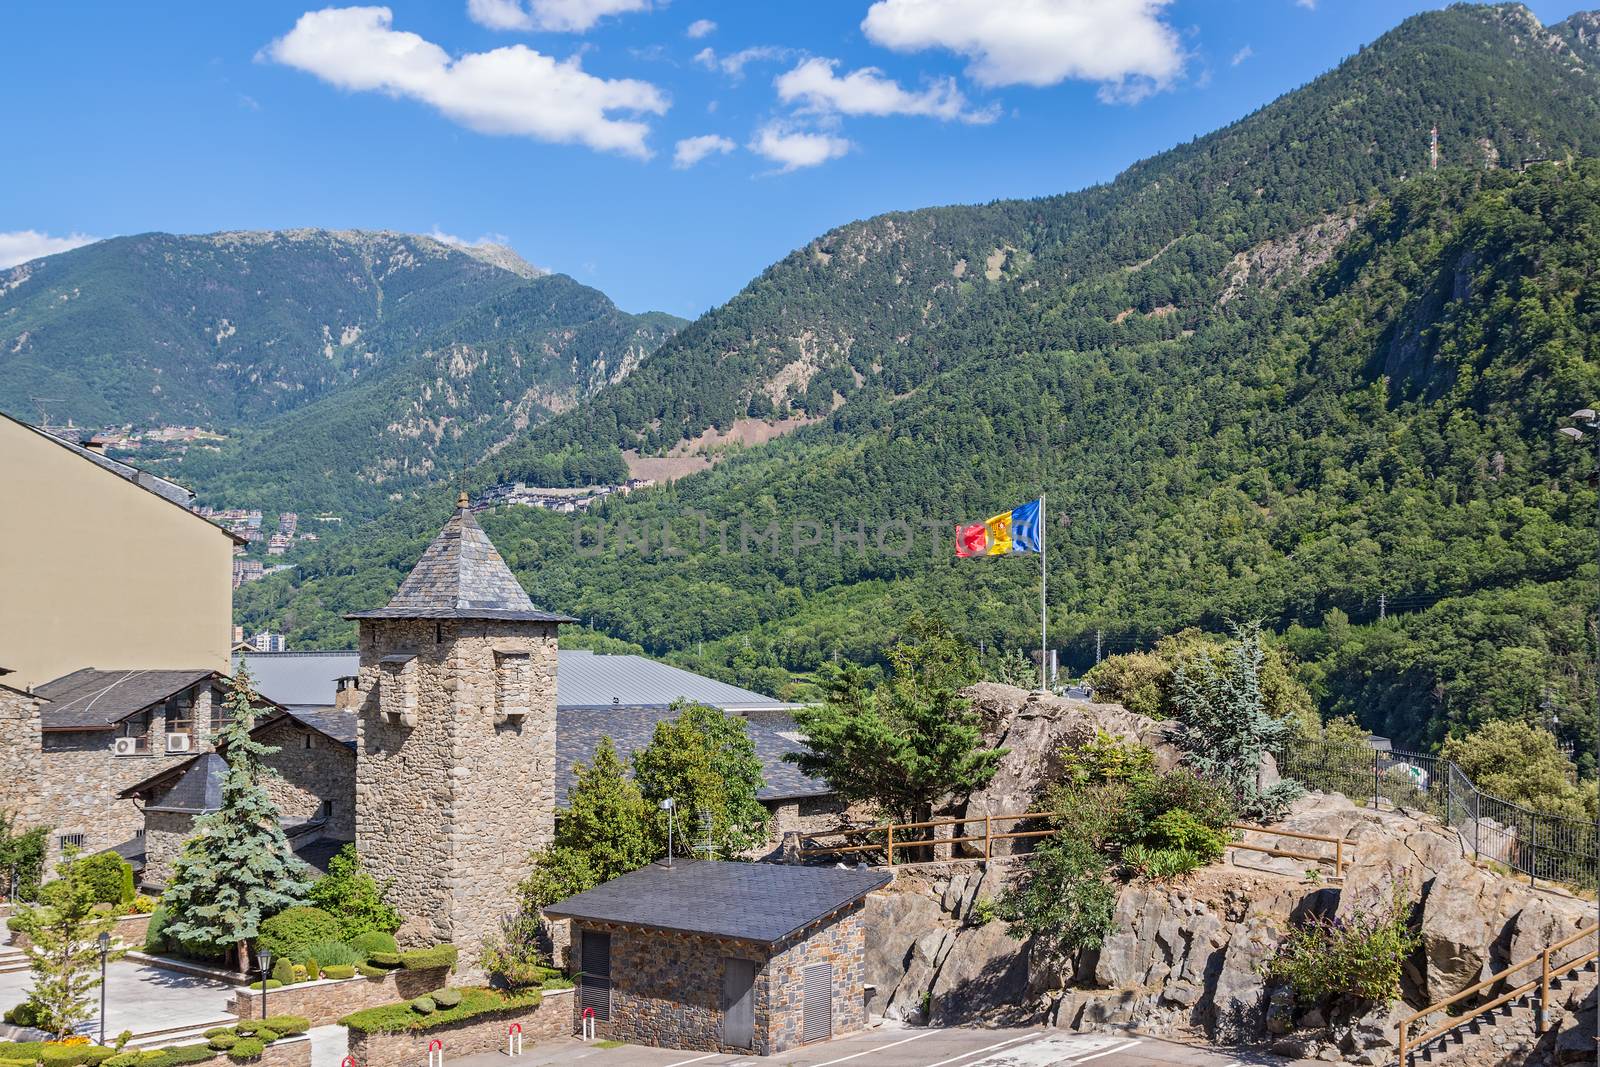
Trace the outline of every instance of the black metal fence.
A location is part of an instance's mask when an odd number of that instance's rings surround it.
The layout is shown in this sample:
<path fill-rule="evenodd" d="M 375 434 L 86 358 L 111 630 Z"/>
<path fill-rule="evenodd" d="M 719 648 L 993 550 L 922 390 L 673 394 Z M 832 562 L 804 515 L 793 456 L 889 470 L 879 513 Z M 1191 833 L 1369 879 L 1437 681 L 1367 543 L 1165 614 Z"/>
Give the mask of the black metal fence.
<path fill-rule="evenodd" d="M 1600 863 L 1595 823 L 1536 812 L 1482 792 L 1456 764 L 1427 754 L 1380 750 L 1361 743 L 1300 742 L 1277 754 L 1281 773 L 1314 789 L 1340 792 L 1356 801 L 1380 806 L 1384 803 L 1436 815 L 1459 832 L 1464 842 L 1478 857 L 1535 878 L 1584 887 L 1595 886 Z"/>

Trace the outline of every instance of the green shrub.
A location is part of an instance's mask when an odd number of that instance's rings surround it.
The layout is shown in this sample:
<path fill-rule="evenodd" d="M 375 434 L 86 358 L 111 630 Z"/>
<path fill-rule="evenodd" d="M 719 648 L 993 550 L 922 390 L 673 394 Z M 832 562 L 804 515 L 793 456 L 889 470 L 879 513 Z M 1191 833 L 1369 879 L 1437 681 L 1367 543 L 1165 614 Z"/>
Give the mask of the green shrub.
<path fill-rule="evenodd" d="M 410 970 L 440 967 L 454 967 L 458 958 L 458 948 L 452 944 L 443 944 L 425 948 L 419 948 L 402 952 L 399 957 L 400 966 Z"/>
<path fill-rule="evenodd" d="M 133 899 L 130 906 L 131 912 L 135 914 L 152 914 L 159 905 L 158 898 L 144 894 L 137 894 Z"/>
<path fill-rule="evenodd" d="M 36 1025 L 37 1015 L 34 1005 L 30 1002 L 25 1001 L 4 1012 L 3 1020 L 10 1024 L 25 1027 L 32 1027 Z"/>
<path fill-rule="evenodd" d="M 247 1038 L 241 1040 L 227 1052 L 229 1059 L 235 1062 L 247 1062 L 260 1056 L 264 1053 L 266 1045 L 261 1040 L 254 1038 Z"/>
<path fill-rule="evenodd" d="M 268 978 L 265 983 L 265 988 L 269 991 L 275 989 L 282 988 L 284 983 L 276 979 Z M 255 991 L 261 991 L 263 983 L 259 981 L 249 983 L 249 988 Z"/>
<path fill-rule="evenodd" d="M 382 979 L 390 973 L 390 969 L 376 966 L 366 963 L 361 963 L 356 965 L 356 971 L 363 976 L 370 979 Z"/>
<path fill-rule="evenodd" d="M 262 1021 L 257 1019 L 248 1019 L 242 1020 L 233 1028 L 236 1036 L 254 1036 L 257 1031 L 264 1025 Z"/>
<path fill-rule="evenodd" d="M 309 945 L 306 950 L 308 960 L 313 958 L 324 971 L 328 965 L 353 965 L 364 957 L 351 946 L 338 941 L 325 941 Z"/>
<path fill-rule="evenodd" d="M 437 1007 L 446 1009 L 458 1006 L 462 1000 L 461 993 L 458 989 L 444 988 L 433 992 L 430 996 Z"/>
<path fill-rule="evenodd" d="M 242 1039 L 238 1034 L 231 1032 L 225 1032 L 210 1037 L 207 1042 L 211 1048 L 220 1051 L 226 1051 L 232 1048 Z"/>
<path fill-rule="evenodd" d="M 166 942 L 164 934 L 164 930 L 169 920 L 169 914 L 164 906 L 158 904 L 152 912 L 150 920 L 147 926 L 144 950 L 148 953 L 159 954 L 166 951 Z"/>
<path fill-rule="evenodd" d="M 1007 933 L 1018 940 L 1036 935 L 1038 946 L 1049 955 L 1065 957 L 1081 949 L 1098 949 L 1115 928 L 1114 917 L 1118 891 L 1109 882 L 1106 860 L 1091 843 L 1065 830 L 1043 840 L 1025 862 L 1021 879 L 1013 881 L 996 904 L 996 914 L 1011 924 Z"/>
<path fill-rule="evenodd" d="M 320 965 L 315 955 L 307 956 L 304 962 L 304 968 L 307 980 L 315 981 L 321 977 L 321 970 Z"/>
<path fill-rule="evenodd" d="M 422 1015 L 431 1015 L 436 1011 L 438 1006 L 434 1000 L 428 996 L 420 996 L 410 1001 L 410 1006 L 411 1010 Z"/>
<path fill-rule="evenodd" d="M 322 969 L 323 978 L 338 980 L 352 978 L 356 972 L 356 965 L 347 965 L 335 964 L 327 966 Z"/>
<path fill-rule="evenodd" d="M 1183 849 L 1148 848 L 1142 845 L 1136 844 L 1125 847 L 1121 855 L 1123 866 L 1131 875 L 1157 881 L 1171 881 L 1195 870 L 1204 865 L 1195 854 Z"/>
<path fill-rule="evenodd" d="M 280 1039 L 281 1035 L 276 1031 L 266 1027 L 261 1027 L 253 1037 L 265 1044 L 270 1044 Z"/>
<path fill-rule="evenodd" d="M 1372 907 L 1355 909 L 1347 920 L 1316 916 L 1294 929 L 1280 944 L 1266 966 L 1269 976 L 1288 982 L 1300 1000 L 1321 1003 L 1343 996 L 1386 1007 L 1399 996 L 1402 965 L 1421 940 L 1410 926 L 1409 882 L 1404 876 L 1392 884 L 1388 898 L 1374 901 Z"/>
<path fill-rule="evenodd" d="M 393 969 L 401 966 L 401 954 L 397 952 L 378 951 L 368 954 L 366 962 L 372 966 Z"/>
<path fill-rule="evenodd" d="M 145 1053 L 140 1062 L 140 1067 L 176 1067 L 209 1061 L 217 1054 L 204 1043 L 179 1046 L 170 1046 L 158 1051 Z"/>
<path fill-rule="evenodd" d="M 209 1040 L 220 1035 L 236 1035 L 236 1028 L 232 1026 L 225 1026 L 208 1029 L 202 1035 Z"/>
<path fill-rule="evenodd" d="M 74 870 L 90 887 L 96 902 L 114 905 L 131 904 L 135 896 L 132 866 L 114 852 L 103 852 L 80 858 L 74 862 Z"/>
<path fill-rule="evenodd" d="M 276 960 L 272 968 L 271 977 L 283 985 L 290 985 L 296 982 L 295 964 L 289 958 L 281 957 Z"/>
<path fill-rule="evenodd" d="M 302 957 L 309 946 L 326 941 L 338 941 L 341 937 L 339 923 L 333 916 L 319 908 L 298 905 L 287 909 L 261 922 L 257 947 L 269 950 L 279 958 L 293 959 Z"/>
<path fill-rule="evenodd" d="M 311 1027 L 310 1020 L 304 1016 L 286 1015 L 273 1015 L 261 1021 L 264 1026 L 282 1036 L 294 1036 L 306 1033 Z"/>
<path fill-rule="evenodd" d="M 39 1052 L 39 1062 L 46 1067 L 81 1067 L 81 1065 L 99 1065 L 117 1054 L 115 1050 L 107 1047 L 88 1045 L 69 1046 L 46 1044 Z"/>
<path fill-rule="evenodd" d="M 309 895 L 311 903 L 320 907 L 338 919 L 341 929 L 340 938 L 347 940 L 367 932 L 391 932 L 401 925 L 401 915 L 384 900 L 382 890 L 372 876 L 362 868 L 354 844 L 347 844 L 330 861 L 327 874 L 312 885 Z M 395 951 L 391 940 L 387 950 Z"/>
<path fill-rule="evenodd" d="M 540 1004 L 542 994 L 536 990 L 508 993 L 477 987 L 461 989 L 461 1003 L 452 1008 L 441 1008 L 425 1016 L 414 1011 L 408 1001 L 362 1010 L 339 1020 L 340 1024 L 360 1033 L 405 1033 L 426 1031 L 495 1012 L 526 1009 Z"/>
<path fill-rule="evenodd" d="M 399 950 L 393 934 L 380 930 L 369 930 L 348 939 L 348 945 L 362 959 L 370 959 L 371 954 L 381 952 L 398 954 Z"/>
<path fill-rule="evenodd" d="M 1094 736 L 1081 745 L 1065 745 L 1057 751 L 1061 766 L 1059 780 L 1065 786 L 1078 788 L 1108 782 L 1132 782 L 1147 779 L 1154 774 L 1155 758 L 1152 750 L 1136 741 L 1126 740 L 1097 727 Z"/>
<path fill-rule="evenodd" d="M 136 1051 L 126 1051 L 117 1054 L 104 1062 L 103 1067 L 138 1067 L 142 1055 Z"/>

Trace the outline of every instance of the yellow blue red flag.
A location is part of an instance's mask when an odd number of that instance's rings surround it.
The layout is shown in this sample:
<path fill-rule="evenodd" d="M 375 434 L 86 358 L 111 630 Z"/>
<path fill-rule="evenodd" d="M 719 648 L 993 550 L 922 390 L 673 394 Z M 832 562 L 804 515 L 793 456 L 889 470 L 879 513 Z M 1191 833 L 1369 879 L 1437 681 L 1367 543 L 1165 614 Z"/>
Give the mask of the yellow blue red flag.
<path fill-rule="evenodd" d="M 956 526 L 956 553 L 958 557 L 1042 552 L 1041 501 L 1035 500 L 981 522 Z"/>

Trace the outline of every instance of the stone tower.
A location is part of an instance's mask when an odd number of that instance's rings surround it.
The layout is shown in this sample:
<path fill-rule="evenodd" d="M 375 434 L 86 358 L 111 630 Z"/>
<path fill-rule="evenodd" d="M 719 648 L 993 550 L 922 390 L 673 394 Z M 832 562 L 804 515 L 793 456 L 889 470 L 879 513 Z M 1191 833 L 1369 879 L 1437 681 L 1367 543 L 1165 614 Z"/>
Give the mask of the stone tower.
<path fill-rule="evenodd" d="M 549 843 L 554 827 L 557 625 L 572 619 L 537 609 L 468 509 L 464 493 L 455 511 L 385 608 L 347 616 L 358 620 L 360 659 L 356 834 L 360 857 L 406 920 L 399 936 L 404 946 L 452 941 L 461 953 L 460 975 L 479 979 L 482 945 L 514 907 L 513 887 L 527 872 L 529 851 Z"/>

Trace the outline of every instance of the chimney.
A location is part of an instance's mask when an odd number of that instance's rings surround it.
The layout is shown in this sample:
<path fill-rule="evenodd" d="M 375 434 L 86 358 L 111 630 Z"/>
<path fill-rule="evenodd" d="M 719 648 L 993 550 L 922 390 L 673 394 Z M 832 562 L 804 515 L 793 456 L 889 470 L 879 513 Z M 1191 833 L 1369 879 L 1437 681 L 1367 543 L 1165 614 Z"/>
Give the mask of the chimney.
<path fill-rule="evenodd" d="M 335 709 L 342 711 L 346 711 L 358 709 L 362 701 L 363 694 L 359 688 L 359 678 L 355 676 L 346 676 L 336 679 Z"/>

